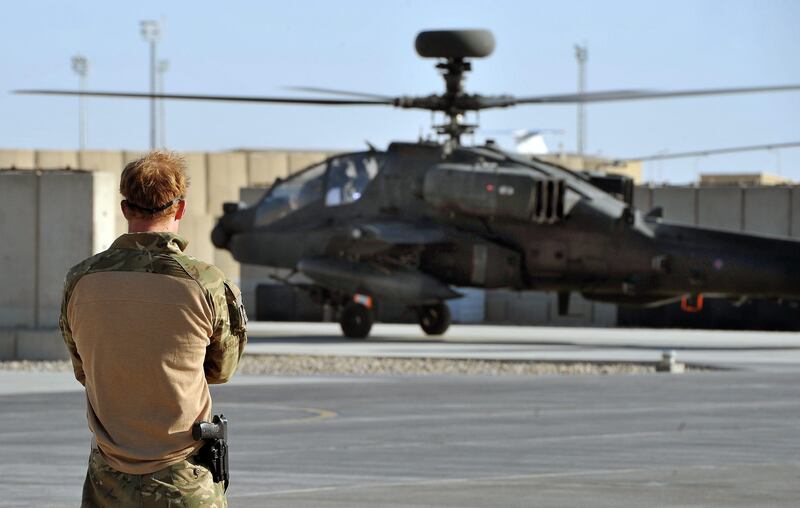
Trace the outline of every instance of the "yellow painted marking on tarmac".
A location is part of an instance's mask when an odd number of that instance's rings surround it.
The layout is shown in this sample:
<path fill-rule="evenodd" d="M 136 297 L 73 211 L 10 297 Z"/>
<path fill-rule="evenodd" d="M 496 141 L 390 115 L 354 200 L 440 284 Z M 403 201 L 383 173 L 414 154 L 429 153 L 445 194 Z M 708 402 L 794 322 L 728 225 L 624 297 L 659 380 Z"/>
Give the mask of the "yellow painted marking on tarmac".
<path fill-rule="evenodd" d="M 304 417 L 283 419 L 266 422 L 267 425 L 282 425 L 317 422 L 334 418 L 340 416 L 336 412 L 329 410 L 318 408 L 310 408 L 282 405 L 243 402 L 225 403 L 227 407 L 244 407 L 264 409 L 279 411 L 291 411 L 305 413 L 309 415 Z"/>
<path fill-rule="evenodd" d="M 298 411 L 312 415 L 306 417 L 286 419 L 273 421 L 268 423 L 270 425 L 282 425 L 317 422 L 337 417 L 338 413 L 328 410 L 316 408 L 305 408 L 286 406 L 267 405 L 263 407 L 276 410 Z"/>

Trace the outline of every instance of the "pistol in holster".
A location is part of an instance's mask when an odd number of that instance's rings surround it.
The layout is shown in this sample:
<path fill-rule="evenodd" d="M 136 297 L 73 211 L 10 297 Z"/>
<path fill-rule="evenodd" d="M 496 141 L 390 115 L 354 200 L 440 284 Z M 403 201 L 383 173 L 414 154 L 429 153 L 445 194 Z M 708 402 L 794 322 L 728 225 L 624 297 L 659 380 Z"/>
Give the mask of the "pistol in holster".
<path fill-rule="evenodd" d="M 204 440 L 205 442 L 196 455 L 198 462 L 207 467 L 211 473 L 215 484 L 224 480 L 224 488 L 226 492 L 229 484 L 229 469 L 227 435 L 227 419 L 221 415 L 214 415 L 211 423 L 203 421 L 195 423 L 192 429 L 192 435 L 195 440 Z"/>

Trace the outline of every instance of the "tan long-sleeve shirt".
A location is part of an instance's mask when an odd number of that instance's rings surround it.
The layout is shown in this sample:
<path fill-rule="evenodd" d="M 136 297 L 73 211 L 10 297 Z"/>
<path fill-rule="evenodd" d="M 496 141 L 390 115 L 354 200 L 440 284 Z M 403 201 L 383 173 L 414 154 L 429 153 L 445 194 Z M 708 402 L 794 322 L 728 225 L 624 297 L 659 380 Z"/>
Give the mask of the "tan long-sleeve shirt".
<path fill-rule="evenodd" d="M 210 419 L 211 405 L 208 383 L 225 383 L 235 371 L 246 341 L 246 322 L 239 290 L 215 267 L 184 254 L 185 240 L 171 233 L 131 233 L 119 237 L 109 249 L 73 267 L 67 275 L 60 324 L 66 344 L 70 352 L 76 377 L 86 388 L 88 422 L 100 452 L 112 468 L 131 474 L 150 473 L 182 460 L 196 452 L 200 444 L 191 438 L 191 428 L 195 422 Z"/>

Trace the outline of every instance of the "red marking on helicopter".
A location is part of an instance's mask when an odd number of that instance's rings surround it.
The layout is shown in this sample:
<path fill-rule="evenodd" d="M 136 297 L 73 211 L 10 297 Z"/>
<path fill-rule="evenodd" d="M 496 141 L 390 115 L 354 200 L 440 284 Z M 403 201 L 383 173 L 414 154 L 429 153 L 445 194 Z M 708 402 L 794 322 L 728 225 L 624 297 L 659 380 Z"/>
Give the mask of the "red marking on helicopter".
<path fill-rule="evenodd" d="M 373 302 L 371 296 L 357 294 L 353 296 L 353 301 L 364 306 L 370 310 L 373 306 Z"/>
<path fill-rule="evenodd" d="M 694 302 L 692 302 L 692 296 L 684 295 L 681 299 L 681 308 L 684 312 L 691 313 L 696 313 L 700 312 L 703 308 L 703 294 L 699 294 L 694 298 Z"/>

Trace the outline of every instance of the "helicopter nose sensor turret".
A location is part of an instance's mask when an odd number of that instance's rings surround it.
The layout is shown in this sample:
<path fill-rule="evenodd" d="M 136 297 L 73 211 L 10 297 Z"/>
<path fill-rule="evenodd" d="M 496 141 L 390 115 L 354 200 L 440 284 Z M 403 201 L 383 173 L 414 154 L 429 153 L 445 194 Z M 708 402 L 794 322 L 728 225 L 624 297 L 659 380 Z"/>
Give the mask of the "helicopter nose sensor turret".
<path fill-rule="evenodd" d="M 245 231 L 252 226 L 254 215 L 254 209 L 244 207 L 242 203 L 232 202 L 227 202 L 223 204 L 223 215 L 218 222 L 212 231 L 211 237 L 212 243 L 215 247 L 222 249 L 227 249 L 233 235 L 240 232 Z"/>
<path fill-rule="evenodd" d="M 213 245 L 217 248 L 222 249 L 226 249 L 230 240 L 230 235 L 224 228 L 221 223 L 217 223 L 213 229 L 211 235 L 211 240 Z"/>

